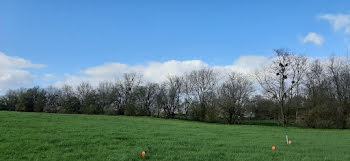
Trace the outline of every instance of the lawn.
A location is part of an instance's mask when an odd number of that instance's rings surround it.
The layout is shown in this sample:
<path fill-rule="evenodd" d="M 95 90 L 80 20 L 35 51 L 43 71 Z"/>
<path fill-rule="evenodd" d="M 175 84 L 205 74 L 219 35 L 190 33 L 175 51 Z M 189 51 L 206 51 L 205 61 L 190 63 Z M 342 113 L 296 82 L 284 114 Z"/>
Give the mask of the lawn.
<path fill-rule="evenodd" d="M 225 160 L 274 161 L 290 160 L 297 161 L 328 160 L 350 160 L 350 130 L 336 130 L 288 128 L 273 126 L 243 125 L 225 125 L 176 120 L 169 120 L 145 117 L 112 116 L 80 115 L 8 112 L 0 112 L 0 161 L 28 160 L 43 161 L 74 161 L 79 160 L 83 161 L 142 160 L 141 152 L 146 151 L 146 160 L 184 161 L 201 160 Z M 286 144 L 285 136 L 287 132 L 292 141 L 291 145 Z M 276 151 L 271 150 L 271 146 L 276 146 Z"/>

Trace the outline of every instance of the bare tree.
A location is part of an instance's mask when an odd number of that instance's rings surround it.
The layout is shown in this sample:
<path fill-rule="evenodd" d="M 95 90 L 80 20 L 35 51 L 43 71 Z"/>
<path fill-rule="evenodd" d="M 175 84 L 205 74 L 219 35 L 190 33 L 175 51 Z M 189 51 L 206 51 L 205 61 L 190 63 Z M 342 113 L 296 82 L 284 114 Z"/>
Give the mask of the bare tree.
<path fill-rule="evenodd" d="M 153 83 L 147 83 L 146 85 L 137 87 L 137 88 L 135 91 L 137 108 L 137 112 L 136 110 L 137 115 L 145 116 L 150 115 L 151 115 L 151 109 L 154 104 L 155 104 L 156 94 L 158 86 L 157 84 Z"/>
<path fill-rule="evenodd" d="M 100 106 L 104 108 L 105 107 L 109 105 L 113 102 L 112 94 L 113 90 L 113 84 L 111 82 L 103 81 L 105 82 L 100 82 L 96 90 L 96 91 L 98 95 L 98 100 L 97 100 Z"/>
<path fill-rule="evenodd" d="M 235 123 L 239 123 L 242 118 L 243 118 L 245 110 L 244 111 L 244 106 L 248 103 L 250 95 L 253 91 L 253 89 L 252 82 L 250 81 L 241 74 L 238 74 L 233 72 L 229 75 L 227 80 L 223 83 L 219 89 L 219 99 L 218 104 L 220 107 L 222 114 L 224 117 L 230 124 Z"/>
<path fill-rule="evenodd" d="M 54 113 L 58 111 L 57 107 L 59 107 L 59 100 L 62 96 L 62 91 L 57 88 L 56 88 L 52 86 L 48 86 L 50 87 L 46 88 L 46 95 L 47 101 L 45 106 L 43 110 L 45 111 L 43 112 L 52 112 Z"/>
<path fill-rule="evenodd" d="M 198 114 L 195 115 L 197 115 L 199 120 L 205 120 L 206 118 L 207 111 L 209 106 L 212 105 L 214 99 L 217 82 L 217 73 L 215 73 L 213 69 L 207 68 L 203 68 L 203 69 L 192 71 L 189 75 L 192 88 L 195 94 L 196 100 L 197 98 L 200 105 L 199 110 L 196 110 Z"/>
<path fill-rule="evenodd" d="M 163 109 L 167 108 L 168 102 L 167 92 L 166 85 L 164 82 L 163 84 L 161 84 L 159 88 L 155 97 L 155 115 L 156 117 L 160 117 Z"/>
<path fill-rule="evenodd" d="M 88 83 L 87 82 L 83 82 L 79 84 L 76 89 L 77 89 L 77 95 L 80 101 L 81 106 L 82 105 L 80 109 L 82 113 L 93 114 L 100 114 L 103 112 L 103 108 L 99 106 L 98 106 L 96 90 Z"/>
<path fill-rule="evenodd" d="M 83 82 L 79 84 L 76 89 L 77 91 L 77 95 L 82 104 L 84 103 L 85 100 L 86 102 L 87 97 L 93 93 L 94 93 L 94 90 L 90 84 L 91 83 L 85 82 Z"/>
<path fill-rule="evenodd" d="M 164 109 L 164 113 L 165 112 L 167 117 L 172 118 L 175 116 L 175 112 L 180 110 L 180 99 L 181 91 L 183 83 L 182 77 L 178 76 L 169 76 L 167 82 L 166 81 L 167 94 L 166 94 L 168 102 Z"/>
<path fill-rule="evenodd" d="M 192 104 L 193 100 L 194 100 L 195 96 L 193 89 L 193 87 L 191 81 L 191 75 L 187 74 L 184 74 L 183 79 L 182 92 L 183 98 L 184 96 L 182 107 L 184 108 L 182 108 L 186 118 L 186 120 L 189 114 L 189 109 Z"/>
<path fill-rule="evenodd" d="M 332 83 L 335 88 L 336 92 L 336 98 L 341 105 L 339 111 L 341 111 L 341 115 L 339 117 L 341 124 L 341 128 L 345 129 L 347 126 L 347 119 L 349 118 L 350 110 L 350 77 L 349 62 L 347 61 L 336 61 L 335 58 L 331 58 L 331 63 L 329 67 L 329 69 L 332 79 Z"/>
<path fill-rule="evenodd" d="M 332 78 L 329 73 L 326 69 L 329 64 L 321 64 L 320 60 L 316 60 L 309 65 L 309 69 L 306 76 L 305 91 L 305 103 L 303 104 L 304 110 L 300 112 L 302 118 L 300 121 L 304 120 L 307 126 L 315 128 L 331 128 L 336 126 L 335 120 L 338 118 L 336 112 L 337 105 L 336 104 L 336 98 L 335 100 L 336 93 L 332 84 Z"/>
<path fill-rule="evenodd" d="M 64 84 L 61 88 L 62 93 L 62 97 L 71 97 L 75 96 L 75 95 L 73 87 L 65 84 L 65 86 Z"/>
<path fill-rule="evenodd" d="M 118 113 L 121 114 L 134 115 L 136 111 L 134 102 L 135 97 L 134 92 L 136 88 L 140 85 L 142 76 L 138 74 L 134 73 L 126 73 L 125 72 L 123 81 L 120 85 L 120 88 L 122 97 L 121 104 L 121 108 L 120 108 Z"/>
<path fill-rule="evenodd" d="M 8 90 L 5 95 L 4 98 L 4 104 L 8 110 L 13 111 L 15 110 L 15 107 L 19 100 L 19 98 L 18 98 L 21 93 L 23 93 L 24 90 L 22 89 L 18 90 Z"/>
<path fill-rule="evenodd" d="M 261 71 L 256 73 L 256 77 L 258 82 L 266 93 L 266 95 L 275 100 L 279 104 L 280 110 L 280 119 L 283 124 L 288 124 L 288 117 L 290 113 L 289 111 L 288 104 L 286 104 L 287 101 L 291 101 L 295 95 L 295 94 L 299 94 L 299 88 L 302 83 L 303 79 L 305 75 L 307 58 L 302 56 L 298 56 L 294 54 L 291 54 L 288 50 L 282 49 L 276 49 L 275 52 L 276 56 L 272 63 L 267 66 Z"/>
<path fill-rule="evenodd" d="M 123 115 L 124 113 L 124 107 L 123 107 L 125 103 L 124 95 L 125 95 L 123 86 L 122 82 L 121 82 L 118 81 L 113 84 L 110 98 L 112 102 L 111 103 L 111 104 L 106 107 L 105 108 L 104 110 L 109 114 L 114 114 Z"/>
<path fill-rule="evenodd" d="M 61 87 L 62 95 L 62 96 L 60 100 L 60 107 L 58 107 L 58 108 L 59 111 L 64 110 L 61 112 L 68 113 L 79 113 L 80 111 L 80 102 L 74 91 L 73 87 L 68 85 L 64 85 Z"/>
<path fill-rule="evenodd" d="M 288 109 L 287 107 L 287 115 L 292 115 L 292 111 L 296 112 L 295 113 L 295 122 L 297 122 L 298 118 L 298 113 L 300 108 L 304 108 L 301 105 L 303 101 L 303 97 L 302 90 L 305 86 L 305 80 L 308 68 L 307 59 L 305 56 L 300 56 L 291 54 L 290 57 L 291 61 L 290 68 L 291 83 L 292 83 L 290 87 L 289 94 L 289 98 L 287 103 L 289 107 Z"/>

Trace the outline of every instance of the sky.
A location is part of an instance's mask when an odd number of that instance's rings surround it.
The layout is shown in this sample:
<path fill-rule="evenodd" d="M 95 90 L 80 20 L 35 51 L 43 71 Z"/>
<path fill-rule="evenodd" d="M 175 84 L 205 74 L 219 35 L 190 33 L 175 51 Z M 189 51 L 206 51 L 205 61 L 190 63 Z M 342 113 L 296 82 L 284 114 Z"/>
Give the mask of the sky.
<path fill-rule="evenodd" d="M 314 58 L 332 56 L 346 56 L 350 46 L 350 1 L 344 0 L 310 0 L 306 1 L 300 0 L 287 1 L 273 0 L 266 1 L 254 0 L 239 1 L 175 0 L 160 1 L 150 0 L 98 0 L 58 0 L 54 1 L 40 0 L 21 1 L 17 0 L 0 0 L 0 94 L 9 89 L 38 85 L 45 86 L 49 85 L 76 84 L 82 81 L 86 81 L 95 84 L 101 81 L 118 79 L 126 72 L 140 72 L 146 81 L 160 82 L 164 80 L 167 75 L 177 74 L 204 67 L 210 67 L 222 70 L 231 70 L 246 73 L 259 68 L 270 59 L 273 54 L 273 49 L 287 48 L 296 53 Z"/>

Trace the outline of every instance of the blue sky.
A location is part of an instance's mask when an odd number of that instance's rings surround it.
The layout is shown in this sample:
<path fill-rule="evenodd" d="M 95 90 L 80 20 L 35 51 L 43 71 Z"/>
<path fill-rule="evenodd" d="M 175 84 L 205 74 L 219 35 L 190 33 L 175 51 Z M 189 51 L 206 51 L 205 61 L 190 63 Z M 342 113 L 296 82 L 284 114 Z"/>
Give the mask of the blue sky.
<path fill-rule="evenodd" d="M 69 75 L 80 75 L 88 69 L 101 66 L 110 63 L 119 63 L 131 66 L 149 66 L 150 61 L 163 63 L 171 60 L 182 61 L 200 60 L 211 66 L 225 66 L 234 64 L 243 56 L 259 56 L 268 57 L 272 55 L 272 50 L 278 48 L 288 48 L 295 52 L 312 57 L 318 57 L 334 55 L 345 56 L 350 43 L 350 34 L 345 32 L 348 23 L 337 30 L 331 19 L 319 18 L 327 14 L 335 16 L 340 14 L 346 16 L 350 14 L 350 1 L 330 1 L 314 0 L 304 1 L 300 0 L 288 1 L 251 1 L 206 1 L 202 0 L 194 1 L 187 0 L 183 1 L 155 1 L 151 0 L 141 1 L 73 0 L 58 0 L 54 1 L 40 0 L 21 1 L 17 0 L 0 0 L 0 52 L 9 57 L 21 58 L 34 64 L 42 64 L 46 66 L 42 68 L 21 68 L 37 78 L 32 80 L 37 84 L 45 83 L 40 78 L 47 74 L 55 75 L 56 79 L 62 80 Z M 304 43 L 304 39 L 310 33 L 314 33 L 322 38 L 322 44 L 316 44 L 312 42 Z"/>

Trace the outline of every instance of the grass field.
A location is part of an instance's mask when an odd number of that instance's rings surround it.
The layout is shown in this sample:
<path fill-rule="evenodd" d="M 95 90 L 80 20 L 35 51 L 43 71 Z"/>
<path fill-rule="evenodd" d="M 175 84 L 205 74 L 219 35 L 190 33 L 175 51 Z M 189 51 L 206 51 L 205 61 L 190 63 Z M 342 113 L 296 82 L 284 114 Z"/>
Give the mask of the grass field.
<path fill-rule="evenodd" d="M 150 118 L 119 116 L 68 115 L 64 114 L 29 113 L 7 112 L 0 112 L 0 161 L 26 160 L 47 161 L 74 161 L 78 160 L 85 161 L 122 160 L 142 160 L 141 152 L 146 151 L 146 160 L 182 161 L 187 160 L 226 160 L 275 161 L 292 160 L 296 161 L 331 160 L 350 161 L 350 130 L 331 130 L 287 128 L 272 126 L 240 125 L 222 125 L 185 121 Z M 286 131 L 293 142 L 290 146 L 286 144 L 285 136 Z M 276 150 L 272 151 L 271 146 L 276 146 Z"/>

